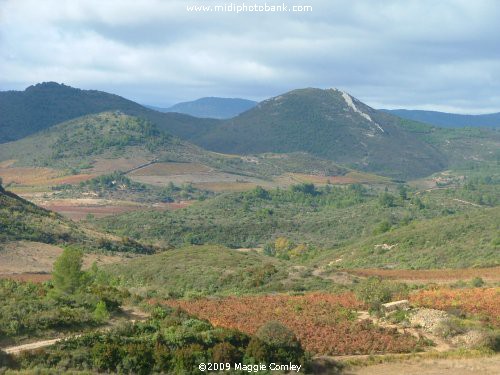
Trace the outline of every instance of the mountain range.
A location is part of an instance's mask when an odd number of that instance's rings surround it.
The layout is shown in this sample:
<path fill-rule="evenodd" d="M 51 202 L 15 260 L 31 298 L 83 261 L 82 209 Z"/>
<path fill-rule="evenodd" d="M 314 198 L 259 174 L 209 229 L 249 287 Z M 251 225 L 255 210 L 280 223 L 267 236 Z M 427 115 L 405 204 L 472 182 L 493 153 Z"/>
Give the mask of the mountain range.
<path fill-rule="evenodd" d="M 483 127 L 500 128 L 500 113 L 483 114 L 479 115 L 457 114 L 433 111 L 398 109 L 390 110 L 382 109 L 380 110 L 406 119 L 422 122 L 436 126 L 448 128 L 469 127 Z"/>
<path fill-rule="evenodd" d="M 31 160 L 46 160 L 48 150 L 43 144 L 53 145 L 42 140 L 44 136 L 40 131 L 82 116 L 114 111 L 127 117 L 128 122 L 134 123 L 133 118 L 140 118 L 168 136 L 173 136 L 185 141 L 185 149 L 204 154 L 200 147 L 219 153 L 238 154 L 284 153 L 305 152 L 315 157 L 336 162 L 352 168 L 400 179 L 407 179 L 425 176 L 444 169 L 458 161 L 481 160 L 485 158 L 495 158 L 500 136 L 495 130 L 478 130 L 474 133 L 457 129 L 440 129 L 373 109 L 345 92 L 335 89 L 324 90 L 311 88 L 295 90 L 264 101 L 233 118 L 224 120 L 200 118 L 178 113 L 161 113 L 116 95 L 93 90 L 82 90 L 50 82 L 28 87 L 25 91 L 0 92 L 0 143 L 19 139 L 37 133 L 28 143 L 42 145 L 32 150 Z M 95 117 L 78 123 L 80 131 L 67 133 L 85 143 L 85 133 L 101 126 Z M 27 159 L 18 151 L 27 149 L 16 143 L 2 145 L 0 152 L 4 158 Z M 133 143 L 136 136 L 143 140 L 148 138 L 149 134 L 121 134 L 116 128 L 112 128 Z M 53 140 L 61 135 L 53 135 L 72 126 L 71 122 L 54 130 L 49 138 Z M 103 117 L 103 121 L 112 121 L 108 115 Z"/>
<path fill-rule="evenodd" d="M 163 130 L 176 129 L 181 136 L 184 131 L 194 132 L 201 124 L 210 123 L 216 120 L 200 119 L 177 113 L 160 113 L 117 95 L 95 90 L 83 90 L 52 82 L 44 82 L 29 87 L 23 91 L 8 91 L 0 92 L 0 143 L 17 140 L 62 122 L 86 115 L 108 111 L 119 110 L 126 114 L 144 118 L 154 123 Z"/>
<path fill-rule="evenodd" d="M 210 150 L 228 153 L 252 153 L 273 152 L 282 153 L 304 151 L 316 156 L 346 164 L 354 168 L 394 177 L 410 177 L 427 175 L 444 168 L 447 162 L 446 157 L 434 147 L 416 137 L 404 128 L 404 121 L 398 117 L 374 110 L 346 93 L 335 89 L 324 90 L 309 88 L 295 90 L 262 102 L 252 109 L 243 113 L 236 117 L 216 124 L 210 132 L 192 134 L 188 140 Z"/>
<path fill-rule="evenodd" d="M 229 119 L 236 116 L 256 106 L 258 103 L 254 101 L 245 99 L 235 98 L 206 97 L 191 101 L 178 103 L 168 108 L 163 108 L 149 107 L 162 112 L 176 112 L 202 118 Z"/>

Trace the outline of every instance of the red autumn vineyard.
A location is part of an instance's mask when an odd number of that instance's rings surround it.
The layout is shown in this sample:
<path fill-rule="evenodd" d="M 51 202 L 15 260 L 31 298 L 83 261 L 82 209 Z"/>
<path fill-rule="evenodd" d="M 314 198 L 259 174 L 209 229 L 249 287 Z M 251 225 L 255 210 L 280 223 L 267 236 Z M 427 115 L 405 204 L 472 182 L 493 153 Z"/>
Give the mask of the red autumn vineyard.
<path fill-rule="evenodd" d="M 500 327 L 500 288 L 485 288 L 463 289 L 453 289 L 443 288 L 441 289 L 420 291 L 410 296 L 410 300 L 413 305 L 438 309 L 443 310 L 454 309 L 458 309 L 469 315 L 477 317 L 486 322 L 491 324 L 496 327 Z"/>
<path fill-rule="evenodd" d="M 260 326 L 269 321 L 274 320 L 281 322 L 293 331 L 306 349 L 314 353 L 331 355 L 409 352 L 417 348 L 418 342 L 413 336 L 406 334 L 400 334 L 395 330 L 390 330 L 375 326 L 368 320 L 358 321 L 356 310 L 362 310 L 363 304 L 351 293 L 335 295 L 323 293 L 315 293 L 301 296 L 276 295 L 272 296 L 231 297 L 220 300 L 210 299 L 194 300 L 190 301 L 172 300 L 164 302 L 169 306 L 182 308 L 189 313 L 209 321 L 216 326 L 237 329 L 250 334 L 254 334 Z"/>

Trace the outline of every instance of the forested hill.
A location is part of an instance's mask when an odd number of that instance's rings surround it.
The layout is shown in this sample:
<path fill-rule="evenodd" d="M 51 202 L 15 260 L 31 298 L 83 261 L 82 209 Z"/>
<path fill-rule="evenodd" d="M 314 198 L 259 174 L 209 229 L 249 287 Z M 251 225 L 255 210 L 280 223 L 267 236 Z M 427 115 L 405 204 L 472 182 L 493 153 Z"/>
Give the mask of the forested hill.
<path fill-rule="evenodd" d="M 211 131 L 201 134 L 194 134 L 191 141 L 205 148 L 219 152 L 234 153 L 251 153 L 272 152 L 283 153 L 301 151 L 349 165 L 354 168 L 394 177 L 403 178 L 428 175 L 445 167 L 447 163 L 446 157 L 436 148 L 421 140 L 407 130 L 402 119 L 373 109 L 344 92 L 334 89 L 325 90 L 310 88 L 295 90 L 259 103 L 256 107 L 232 119 L 222 122 Z"/>
<path fill-rule="evenodd" d="M 119 110 L 127 114 L 145 118 L 152 122 L 161 129 L 182 137 L 186 132 L 191 133 L 200 130 L 208 129 L 216 120 L 210 119 L 200 119 L 177 113 L 161 113 L 145 107 L 117 95 L 95 90 L 83 90 L 52 82 L 47 82 L 31 86 L 23 91 L 8 91 L 0 92 L 0 143 L 20 139 L 56 124 L 82 116 L 107 111 Z"/>

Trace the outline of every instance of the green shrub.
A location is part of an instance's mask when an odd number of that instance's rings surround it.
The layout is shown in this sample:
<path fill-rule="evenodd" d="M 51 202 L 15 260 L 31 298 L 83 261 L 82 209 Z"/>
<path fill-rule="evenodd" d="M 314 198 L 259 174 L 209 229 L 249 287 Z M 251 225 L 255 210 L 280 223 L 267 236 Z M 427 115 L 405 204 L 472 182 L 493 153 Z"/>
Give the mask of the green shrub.
<path fill-rule="evenodd" d="M 106 304 L 104 301 L 99 301 L 97 304 L 93 314 L 94 319 L 98 322 L 104 322 L 108 320 L 110 316 L 110 315 L 107 309 Z"/>
<path fill-rule="evenodd" d="M 389 282 L 377 277 L 370 277 L 360 281 L 355 288 L 355 292 L 358 298 L 367 304 L 371 312 L 376 312 L 380 311 L 381 305 L 390 301 L 395 295 L 399 295 L 407 293 L 407 289 L 406 285 L 398 283 Z"/>
<path fill-rule="evenodd" d="M 476 277 L 471 280 L 471 286 L 474 287 L 480 287 L 484 286 L 485 282 L 484 281 L 481 277 Z"/>

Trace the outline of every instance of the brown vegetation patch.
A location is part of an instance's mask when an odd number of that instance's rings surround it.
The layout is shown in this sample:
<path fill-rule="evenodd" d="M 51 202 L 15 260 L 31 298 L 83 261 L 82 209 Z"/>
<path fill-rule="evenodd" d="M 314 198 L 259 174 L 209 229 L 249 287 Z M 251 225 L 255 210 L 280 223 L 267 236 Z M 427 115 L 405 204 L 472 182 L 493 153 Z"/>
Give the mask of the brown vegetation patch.
<path fill-rule="evenodd" d="M 304 183 L 325 184 L 329 183 L 332 184 L 350 184 L 360 182 L 356 179 L 352 177 L 346 176 L 327 176 L 313 175 L 297 173 L 292 173 L 291 176 L 298 182 Z"/>
<path fill-rule="evenodd" d="M 500 287 L 494 288 L 480 288 L 458 289 L 442 288 L 430 290 L 423 290 L 410 295 L 410 302 L 414 305 L 441 310 L 460 310 L 467 314 L 475 316 L 497 327 L 500 327 Z"/>
<path fill-rule="evenodd" d="M 92 207 L 78 206 L 63 206 L 55 205 L 49 204 L 51 205 L 43 205 L 42 207 L 58 213 L 64 216 L 73 220 L 82 220 L 86 218 L 90 214 L 97 218 L 100 218 L 112 215 L 120 214 L 133 211 L 140 209 L 136 207 L 120 206 L 96 206 Z"/>
<path fill-rule="evenodd" d="M 58 184 L 56 185 L 63 184 L 77 184 L 81 182 L 89 180 L 97 176 L 96 174 L 81 174 L 77 175 L 66 176 L 58 178 L 57 178 L 51 181 L 52 184 Z"/>
<path fill-rule="evenodd" d="M 135 156 L 132 158 L 101 159 L 97 159 L 93 164 L 91 172 L 99 175 L 104 174 L 110 173 L 116 171 L 120 171 L 124 172 L 132 169 L 151 161 L 151 157 L 145 156 Z"/>
<path fill-rule="evenodd" d="M 213 169 L 205 165 L 197 163 L 180 163 L 170 162 L 168 163 L 156 163 L 137 170 L 132 172 L 131 171 L 131 175 L 140 176 L 165 176 L 181 174 L 194 173 L 204 173 L 212 171 Z"/>
<path fill-rule="evenodd" d="M 61 177 L 61 172 L 50 168 L 41 168 L 19 167 L 13 168 L 0 168 L 0 176 L 2 177 L 4 185 L 12 184 L 23 185 L 46 185 L 50 184 L 52 180 L 56 178 Z"/>
<path fill-rule="evenodd" d="M 14 167 L 0 167 L 0 176 L 2 177 L 4 185 L 13 184 L 13 185 L 36 186 L 45 186 L 65 184 L 74 184 L 94 178 L 96 174 L 64 175 L 62 171 L 49 168 Z"/>
<path fill-rule="evenodd" d="M 17 281 L 27 282 L 40 283 L 45 282 L 52 279 L 52 275 L 48 273 L 20 273 L 18 274 L 0 274 L 0 279 L 7 279 Z"/>
<path fill-rule="evenodd" d="M 17 160 L 7 160 L 0 162 L 0 168 L 7 168 L 13 165 Z"/>
<path fill-rule="evenodd" d="M 313 293 L 300 296 L 278 295 L 266 296 L 232 297 L 221 299 L 171 300 L 164 302 L 169 306 L 182 308 L 189 313 L 208 320 L 215 326 L 237 329 L 252 335 L 264 324 L 269 321 L 279 321 L 293 331 L 306 349 L 314 353 L 335 355 L 342 354 L 364 354 L 394 352 L 407 352 L 416 349 L 417 341 L 413 336 L 406 334 L 400 334 L 395 330 L 387 329 L 373 325 L 371 321 L 367 320 L 358 321 L 355 311 L 363 307 L 362 303 L 356 299 L 352 293 L 338 294 L 318 293 Z"/>
<path fill-rule="evenodd" d="M 197 183 L 193 185 L 198 188 L 198 189 L 217 192 L 241 192 L 251 190 L 255 188 L 258 184 L 250 182 L 203 182 L 201 183 Z"/>

